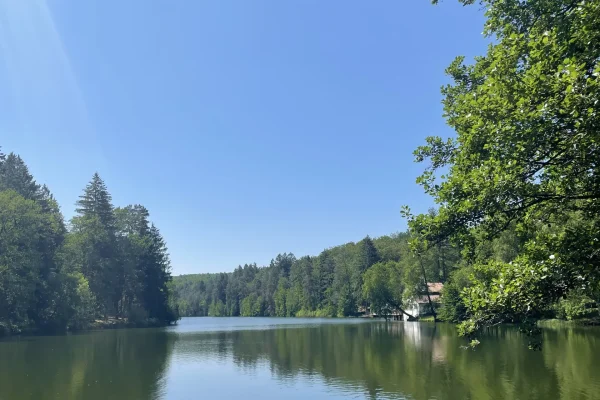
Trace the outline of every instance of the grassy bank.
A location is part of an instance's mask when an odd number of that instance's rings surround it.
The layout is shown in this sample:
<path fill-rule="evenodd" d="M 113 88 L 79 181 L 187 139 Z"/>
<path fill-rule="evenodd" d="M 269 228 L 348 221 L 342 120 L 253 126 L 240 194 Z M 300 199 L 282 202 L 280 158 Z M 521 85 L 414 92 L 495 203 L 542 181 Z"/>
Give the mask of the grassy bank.
<path fill-rule="evenodd" d="M 600 317 L 596 317 L 592 318 L 587 318 L 568 321 L 569 320 L 552 319 L 542 320 L 538 322 L 538 326 L 544 328 L 557 328 L 570 327 L 593 326 L 600 326 Z"/>
<path fill-rule="evenodd" d="M 134 328 L 140 328 L 161 327 L 169 325 L 163 321 L 156 319 L 152 318 L 144 320 L 138 321 L 131 321 L 125 318 L 120 319 L 114 318 L 110 318 L 106 320 L 96 320 L 84 328 L 77 331 L 86 330 L 111 329 Z"/>

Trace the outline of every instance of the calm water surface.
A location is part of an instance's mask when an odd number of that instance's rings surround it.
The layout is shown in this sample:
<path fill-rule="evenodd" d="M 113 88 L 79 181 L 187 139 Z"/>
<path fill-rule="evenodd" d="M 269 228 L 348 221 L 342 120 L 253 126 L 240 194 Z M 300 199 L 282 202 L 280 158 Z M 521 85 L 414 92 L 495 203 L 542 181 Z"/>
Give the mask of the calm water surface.
<path fill-rule="evenodd" d="M 341 398 L 374 399 L 600 399 L 600 328 L 544 330 L 544 351 L 536 352 L 527 351 L 524 339 L 512 328 L 501 328 L 489 333 L 476 351 L 460 349 L 464 342 L 456 336 L 454 327 L 442 324 L 341 320 L 255 318 L 185 318 L 176 326 L 167 328 L 102 331 L 75 335 L 19 338 L 0 342 L 0 400 L 62 400 L 66 399 L 109 400 L 240 399 L 320 399 Z"/>

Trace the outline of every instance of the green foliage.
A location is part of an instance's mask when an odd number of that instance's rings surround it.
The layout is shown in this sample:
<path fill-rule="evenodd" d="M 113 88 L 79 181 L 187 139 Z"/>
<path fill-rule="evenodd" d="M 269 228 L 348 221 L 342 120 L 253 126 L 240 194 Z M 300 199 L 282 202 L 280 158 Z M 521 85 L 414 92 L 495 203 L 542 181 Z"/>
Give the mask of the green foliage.
<path fill-rule="evenodd" d="M 566 298 L 560 300 L 556 306 L 556 312 L 558 317 L 569 321 L 586 318 L 598 317 L 599 315 L 598 303 L 593 299 L 582 293 L 573 292 Z"/>
<path fill-rule="evenodd" d="M 255 294 L 256 293 L 251 293 L 250 295 L 243 299 L 241 307 L 241 316 L 250 317 L 254 317 L 258 316 L 263 315 L 264 311 L 263 303 L 263 299 Z"/>
<path fill-rule="evenodd" d="M 303 302 L 302 297 L 303 295 L 302 290 L 299 286 L 295 286 L 288 289 L 286 295 L 285 301 L 286 307 L 286 312 L 285 316 L 292 317 L 296 315 L 301 308 Z"/>
<path fill-rule="evenodd" d="M 189 316 L 223 315 L 232 316 L 329 317 L 354 316 L 371 303 L 370 293 L 364 290 L 366 275 L 380 262 L 389 268 L 387 285 L 395 298 L 393 307 L 401 306 L 404 283 L 401 260 L 412 258 L 407 243 L 409 236 L 405 234 L 395 234 L 374 239 L 367 237 L 357 243 L 350 243 L 327 249 L 316 257 L 305 256 L 298 259 L 291 253 L 280 254 L 272 260 L 269 266 L 259 267 L 255 264 L 246 264 L 237 268 L 231 273 L 185 275 L 174 277 L 173 286 L 178 308 L 182 315 Z"/>
<path fill-rule="evenodd" d="M 409 234 L 402 232 L 380 237 L 374 240 L 373 243 L 381 260 L 400 261 L 408 252 L 407 247 Z"/>
<path fill-rule="evenodd" d="M 211 304 L 208 311 L 208 315 L 213 317 L 217 317 L 226 316 L 226 312 L 225 305 L 222 300 L 217 300 Z"/>
<path fill-rule="evenodd" d="M 446 70 L 453 82 L 442 89 L 445 118 L 457 135 L 453 138 L 430 137 L 415 153 L 417 162 L 430 161 L 429 165 L 417 181 L 439 206 L 438 213 L 410 217 L 410 231 L 426 250 L 450 240 L 462 249 L 461 267 L 473 269 L 469 285 L 448 285 L 445 314 L 449 320 L 467 319 L 460 327 L 462 334 L 473 335 L 481 328 L 504 322 L 520 322 L 527 335 L 536 336 L 535 321 L 547 316 L 554 305 L 573 292 L 584 294 L 593 299 L 600 280 L 600 189 L 600 129 L 600 114 L 597 105 L 600 94 L 600 44 L 600 3 L 562 0 L 554 1 L 531 0 L 521 1 L 481 0 L 487 19 L 483 33 L 494 39 L 484 56 L 478 57 L 472 65 L 465 64 L 463 56 L 456 58 Z M 463 299 L 466 312 L 460 311 L 459 298 Z M 475 1 L 461 0 L 467 5 Z"/>
<path fill-rule="evenodd" d="M 296 317 L 313 318 L 325 318 L 334 316 L 334 314 L 331 310 L 327 309 L 323 309 L 311 310 L 301 309 L 296 313 Z"/>
<path fill-rule="evenodd" d="M 274 295 L 275 309 L 275 316 L 282 316 L 282 317 L 287 315 L 286 308 L 287 286 L 287 279 L 281 278 L 279 281 L 278 287 Z"/>
<path fill-rule="evenodd" d="M 49 315 L 53 312 L 52 303 L 60 299 L 55 286 L 57 277 L 50 275 L 46 268 L 50 266 L 45 259 L 45 249 L 53 245 L 49 243 L 52 239 L 52 216 L 43 212 L 39 204 L 32 200 L 26 199 L 13 190 L 0 191 L 0 321 L 6 321 L 9 326 L 19 326 L 25 328 L 50 324 Z M 44 295 L 51 296 L 51 299 L 45 299 Z"/>
<path fill-rule="evenodd" d="M 96 300 L 92 292 L 89 287 L 89 283 L 81 273 L 77 273 L 72 277 L 76 280 L 75 291 L 71 295 L 73 310 L 70 318 L 68 322 L 68 328 L 77 330 L 78 329 L 83 329 L 89 325 L 93 320 L 96 310 Z"/>
<path fill-rule="evenodd" d="M 171 322 L 178 318 L 177 305 L 169 300 L 171 293 L 167 285 L 170 280 L 170 268 L 165 244 L 157 229 L 147 223 L 148 212 L 141 205 L 114 210 L 105 184 L 96 173 L 77 203 L 78 215 L 72 220 L 68 232 L 57 203 L 46 186 L 37 185 L 20 156 L 11 153 L 5 157 L 0 154 L 0 323 L 3 331 L 51 331 L 86 328 L 99 316 L 111 316 L 142 320 L 150 318 L 158 321 Z"/>
<path fill-rule="evenodd" d="M 403 308 L 404 285 L 402 281 L 403 274 L 399 263 L 394 261 L 376 263 L 369 269 L 365 272 L 364 279 L 363 294 L 370 304 L 372 312 L 381 315 L 389 315 L 392 311 Z"/>
<path fill-rule="evenodd" d="M 0 191 L 10 190 L 14 191 L 24 198 L 31 200 L 36 200 L 40 199 L 42 193 L 41 188 L 35 181 L 21 157 L 11 152 L 7 157 L 3 156 L 0 160 Z"/>
<path fill-rule="evenodd" d="M 441 306 L 438 313 L 439 317 L 442 321 L 457 323 L 463 321 L 467 318 L 467 308 L 465 305 L 461 294 L 465 288 L 469 287 L 470 281 L 469 277 L 472 273 L 471 268 L 463 268 L 455 271 L 451 276 L 449 281 L 444 286 L 442 296 Z"/>

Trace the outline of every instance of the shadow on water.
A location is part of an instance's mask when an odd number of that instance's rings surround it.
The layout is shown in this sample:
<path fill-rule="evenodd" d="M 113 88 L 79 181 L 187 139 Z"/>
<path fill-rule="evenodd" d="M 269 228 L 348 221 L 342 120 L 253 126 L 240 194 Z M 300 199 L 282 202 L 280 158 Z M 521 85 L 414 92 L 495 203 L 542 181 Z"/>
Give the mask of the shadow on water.
<path fill-rule="evenodd" d="M 160 400 L 207 398 L 307 398 L 335 397 L 439 399 L 600 399 L 600 371 L 597 367 L 597 358 L 600 353 L 600 329 L 544 329 L 544 351 L 538 352 L 527 351 L 526 340 L 512 327 L 500 327 L 487 333 L 477 351 L 461 349 L 465 341 L 458 337 L 453 326 L 442 324 L 384 322 L 307 324 L 298 326 L 287 325 L 256 327 L 230 327 L 218 332 L 201 326 L 215 321 L 196 319 L 171 329 L 118 330 L 67 336 L 40 337 L 0 342 L 0 400 L 67 399 L 151 399 Z M 224 320 L 222 324 L 239 323 Z"/>
<path fill-rule="evenodd" d="M 161 399 L 165 372 L 174 341 L 167 333 L 155 330 L 150 335 L 148 330 L 115 330 L 76 335 L 36 337 L 25 338 L 0 343 L 0 400 L 84 399 L 89 400 L 122 399 Z"/>

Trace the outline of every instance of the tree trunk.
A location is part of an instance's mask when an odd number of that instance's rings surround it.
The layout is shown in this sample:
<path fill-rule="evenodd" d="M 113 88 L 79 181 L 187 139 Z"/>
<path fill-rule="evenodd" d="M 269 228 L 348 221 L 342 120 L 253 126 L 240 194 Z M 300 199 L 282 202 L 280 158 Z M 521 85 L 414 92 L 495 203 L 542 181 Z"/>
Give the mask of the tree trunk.
<path fill-rule="evenodd" d="M 432 302 L 428 287 L 428 283 L 426 275 L 426 273 L 422 259 L 421 254 L 418 255 L 418 256 L 425 284 L 426 292 L 428 300 L 434 320 L 434 322 L 437 322 L 437 315 Z"/>
<path fill-rule="evenodd" d="M 411 319 L 415 319 L 415 317 L 409 314 L 398 304 L 394 302 L 389 303 L 391 304 L 403 314 L 407 316 L 407 317 Z"/>
<path fill-rule="evenodd" d="M 444 246 L 440 245 L 441 258 L 441 262 L 443 279 L 443 283 L 447 283 L 446 282 L 448 278 L 447 275 L 447 271 L 446 267 L 444 250 Z"/>

